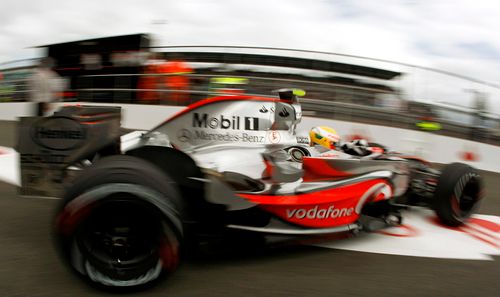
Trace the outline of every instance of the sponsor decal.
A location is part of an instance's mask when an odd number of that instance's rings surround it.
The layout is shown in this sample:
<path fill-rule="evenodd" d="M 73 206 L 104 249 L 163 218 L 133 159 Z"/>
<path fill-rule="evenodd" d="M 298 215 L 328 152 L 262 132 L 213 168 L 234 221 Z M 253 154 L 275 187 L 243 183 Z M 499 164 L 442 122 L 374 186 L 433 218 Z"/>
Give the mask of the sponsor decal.
<path fill-rule="evenodd" d="M 335 208 L 334 205 L 331 205 L 327 208 L 320 208 L 317 204 L 315 207 L 308 209 L 302 208 L 286 209 L 286 213 L 288 220 L 293 218 L 301 220 L 302 219 L 334 219 L 342 217 L 347 217 L 351 216 L 354 212 L 354 207 L 346 208 Z"/>
<path fill-rule="evenodd" d="M 20 160 L 22 164 L 38 164 L 42 163 L 59 164 L 64 164 L 66 159 L 67 155 L 61 154 L 47 153 L 45 154 L 20 154 Z"/>
<path fill-rule="evenodd" d="M 279 111 L 279 116 L 285 118 L 289 116 L 290 114 L 284 106 L 280 112 Z"/>
<path fill-rule="evenodd" d="M 373 199 L 384 199 L 390 196 L 390 186 L 380 179 L 369 180 L 354 184 L 314 191 L 309 190 L 305 192 L 299 191 L 292 195 L 282 195 L 270 194 L 266 195 L 252 194 L 238 194 L 239 196 L 257 204 L 268 212 L 272 213 L 285 220 L 302 226 L 311 227 L 334 227 L 355 222 L 359 216 L 360 212 L 358 208 L 360 204 Z"/>
<path fill-rule="evenodd" d="M 258 118 L 254 117 L 245 117 L 245 130 L 259 130 L 259 123 Z"/>
<path fill-rule="evenodd" d="M 262 106 L 262 108 L 258 111 L 262 113 L 267 113 L 269 111 L 272 113 L 276 112 L 275 111 L 275 107 L 273 106 L 270 107 Z"/>
<path fill-rule="evenodd" d="M 261 135 L 254 135 L 244 132 L 240 133 L 234 132 L 227 132 L 223 133 L 200 131 L 191 131 L 187 129 L 182 129 L 177 132 L 177 139 L 182 142 L 203 141 L 231 142 L 259 143 L 263 143 L 265 141 L 265 137 Z"/>
<path fill-rule="evenodd" d="M 320 157 L 329 158 L 338 158 L 340 155 L 340 153 L 336 152 L 331 151 L 333 152 L 328 152 L 322 153 L 319 155 Z"/>
<path fill-rule="evenodd" d="M 192 137 L 192 132 L 187 129 L 182 129 L 177 132 L 177 139 L 182 142 L 187 142 L 191 141 Z"/>
<path fill-rule="evenodd" d="M 81 145 L 86 138 L 86 132 L 83 126 L 79 124 L 79 122 L 70 118 L 62 117 L 51 117 L 49 118 L 45 118 L 38 121 L 31 127 L 31 132 L 30 132 L 32 140 L 37 144 L 47 149 L 64 151 L 73 149 Z"/>
<path fill-rule="evenodd" d="M 241 130 L 241 129 L 254 131 L 259 130 L 259 118 L 255 117 L 247 117 L 233 116 L 229 117 L 222 115 L 214 117 L 206 113 L 201 114 L 199 113 L 193 113 L 193 117 L 192 126 L 195 128 L 225 129 L 232 130 Z"/>
<path fill-rule="evenodd" d="M 280 142 L 281 140 L 281 136 L 280 132 L 279 132 L 275 130 L 271 130 L 273 131 L 269 131 L 268 136 L 269 142 L 273 144 L 276 144 Z"/>
<path fill-rule="evenodd" d="M 309 144 L 310 141 L 308 136 L 298 136 L 296 137 L 297 143 L 302 144 Z"/>
<path fill-rule="evenodd" d="M 210 133 L 203 131 L 195 131 L 195 139 L 200 140 L 213 141 L 236 142 L 250 142 L 248 143 L 257 142 L 264 142 L 264 136 L 253 135 L 246 133 Z"/>
<path fill-rule="evenodd" d="M 275 112 L 275 108 L 273 107 L 267 107 L 263 105 L 259 110 L 260 113 L 268 113 L 269 111 L 273 113 Z"/>

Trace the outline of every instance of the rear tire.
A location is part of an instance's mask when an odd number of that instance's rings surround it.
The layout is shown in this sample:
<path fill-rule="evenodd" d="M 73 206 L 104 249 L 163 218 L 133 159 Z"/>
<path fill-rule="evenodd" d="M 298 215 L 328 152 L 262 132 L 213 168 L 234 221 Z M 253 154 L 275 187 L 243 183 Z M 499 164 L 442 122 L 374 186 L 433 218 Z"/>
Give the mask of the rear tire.
<path fill-rule="evenodd" d="M 55 228 L 56 245 L 62 253 L 63 259 L 73 271 L 91 283 L 104 288 L 139 288 L 151 285 L 165 275 L 174 272 L 180 260 L 180 246 L 183 228 L 181 222 L 183 207 L 179 194 L 171 179 L 153 164 L 135 157 L 118 155 L 104 158 L 81 173 L 67 191 L 56 217 Z"/>
<path fill-rule="evenodd" d="M 434 209 L 441 222 L 449 226 L 458 226 L 464 223 L 477 209 L 481 198 L 482 184 L 481 177 L 475 169 L 465 164 L 459 163 L 453 163 L 445 167 L 439 178 L 434 197 L 435 202 Z"/>

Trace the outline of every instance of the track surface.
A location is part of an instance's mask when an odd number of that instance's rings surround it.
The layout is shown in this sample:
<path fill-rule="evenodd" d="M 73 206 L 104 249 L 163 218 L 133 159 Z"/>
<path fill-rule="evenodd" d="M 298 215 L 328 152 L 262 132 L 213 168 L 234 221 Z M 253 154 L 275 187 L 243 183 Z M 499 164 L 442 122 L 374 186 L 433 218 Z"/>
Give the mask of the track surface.
<path fill-rule="evenodd" d="M 148 291 L 128 294 L 132 296 L 350 296 L 500 296 L 500 258 L 490 261 L 455 260 L 411 257 L 344 251 L 302 246 L 268 250 L 257 255 L 238 254 L 214 259 L 192 260 L 185 262 L 174 276 Z M 50 235 L 50 223 L 57 201 L 21 198 L 16 195 L 16 187 L 0 182 L 0 296 L 73 296 L 105 296 L 110 294 L 97 291 L 83 283 L 69 272 L 60 262 L 52 246 Z M 500 174 L 484 172 L 487 194 L 480 211 L 484 214 L 500 215 Z M 14 146 L 14 124 L 0 122 L 0 146 Z"/>

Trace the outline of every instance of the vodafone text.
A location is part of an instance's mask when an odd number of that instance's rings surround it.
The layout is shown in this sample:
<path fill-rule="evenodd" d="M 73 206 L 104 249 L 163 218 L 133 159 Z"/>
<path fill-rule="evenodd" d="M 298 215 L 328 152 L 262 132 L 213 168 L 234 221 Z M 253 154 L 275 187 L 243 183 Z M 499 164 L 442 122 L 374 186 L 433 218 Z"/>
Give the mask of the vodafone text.
<path fill-rule="evenodd" d="M 292 219 L 290 218 L 303 219 L 332 219 L 351 216 L 354 212 L 354 208 L 335 208 L 333 204 L 327 208 L 319 208 L 319 206 L 315 206 L 314 208 L 308 209 L 299 208 L 293 209 L 286 209 L 287 218 Z"/>

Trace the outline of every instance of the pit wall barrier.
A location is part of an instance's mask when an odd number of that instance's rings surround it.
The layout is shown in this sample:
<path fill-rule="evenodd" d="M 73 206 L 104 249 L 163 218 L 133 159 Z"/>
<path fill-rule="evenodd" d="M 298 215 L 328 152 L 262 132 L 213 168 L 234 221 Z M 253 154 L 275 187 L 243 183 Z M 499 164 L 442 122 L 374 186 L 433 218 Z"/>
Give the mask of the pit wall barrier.
<path fill-rule="evenodd" d="M 297 135 L 306 136 L 310 128 L 317 126 L 329 126 L 335 129 L 345 141 L 360 138 L 366 139 L 370 142 L 374 142 L 382 144 L 393 150 L 417 156 L 436 163 L 443 163 L 462 162 L 483 170 L 500 172 L 500 147 L 476 142 L 418 131 L 374 125 L 356 123 L 304 116 L 297 129 Z M 122 124 L 124 128 L 145 130 L 150 129 L 161 123 L 175 113 L 183 109 L 183 107 L 169 106 L 124 104 L 72 103 L 70 104 L 122 106 Z M 15 121 L 20 116 L 28 116 L 32 114 L 33 107 L 32 103 L 0 103 L 0 120 L 9 121 Z"/>

